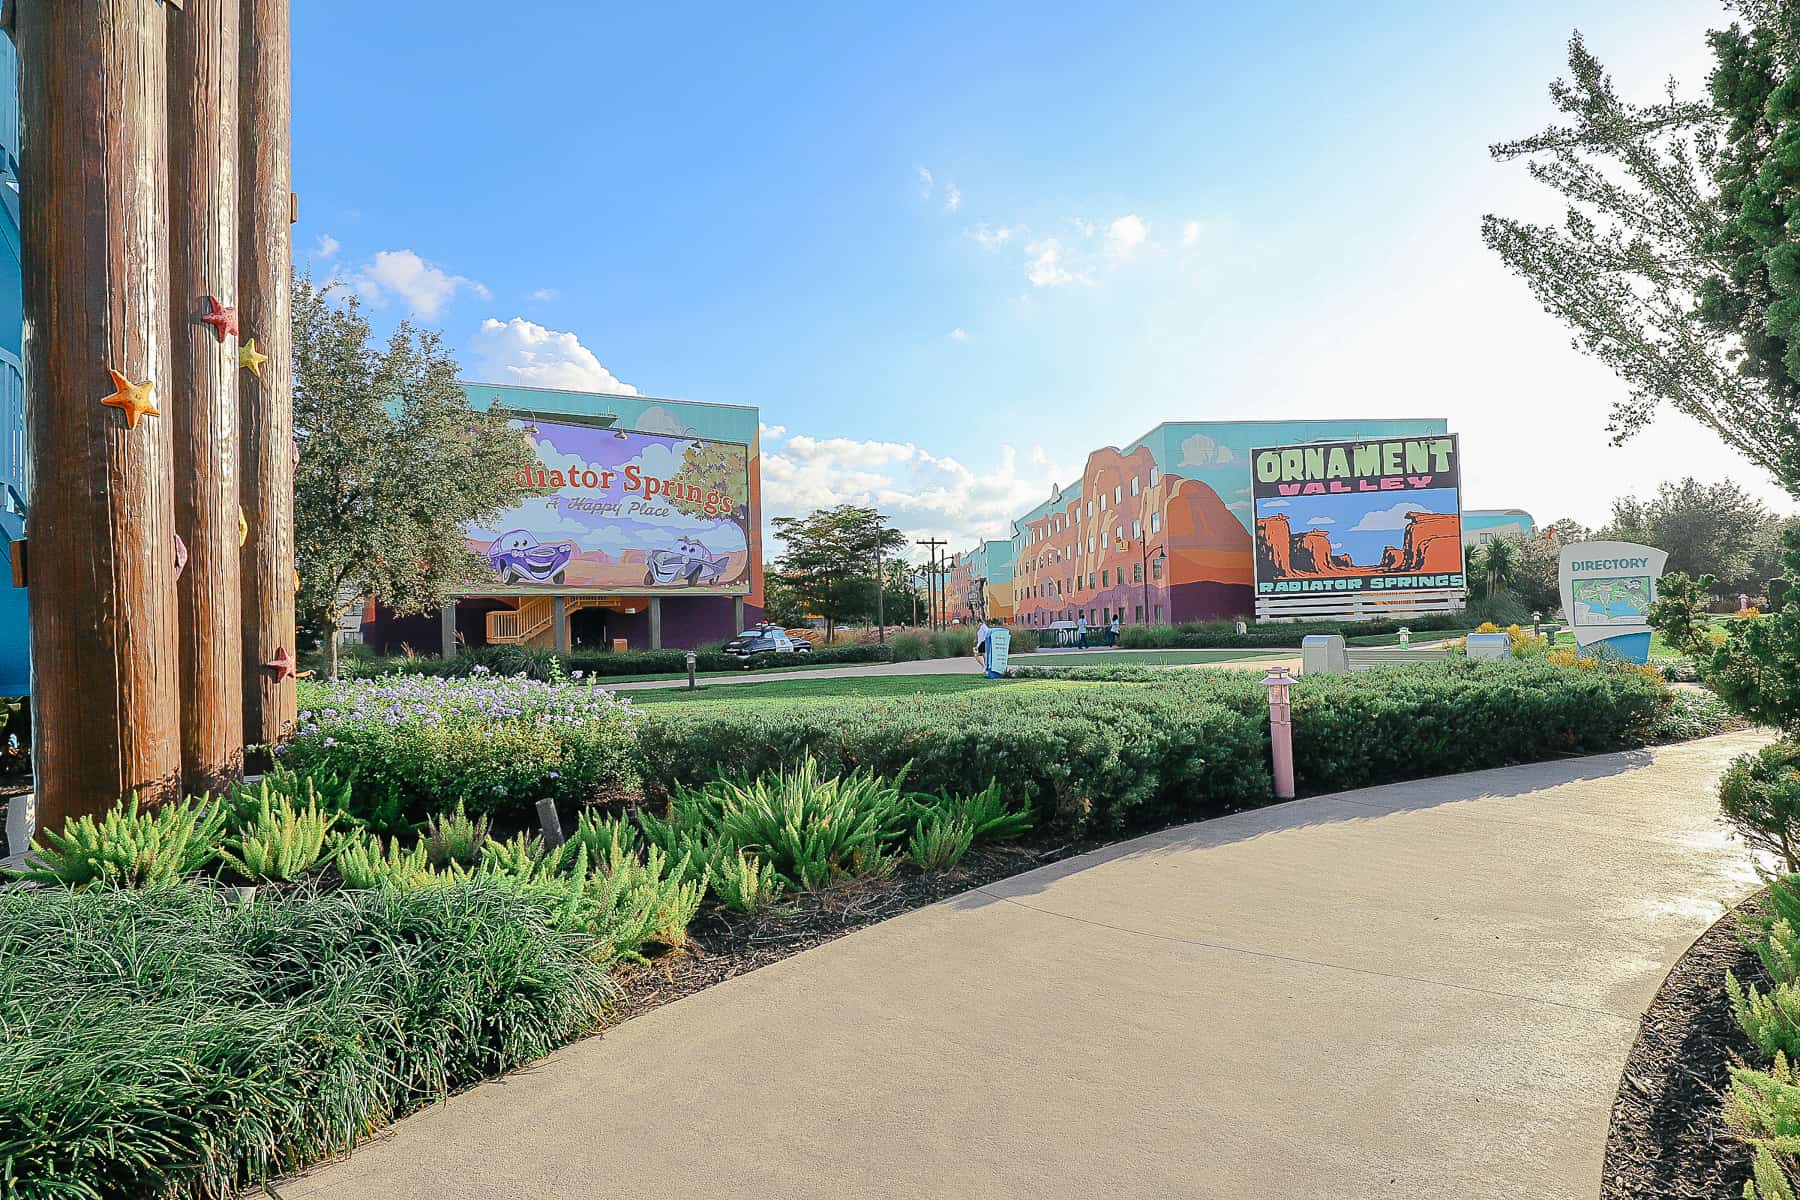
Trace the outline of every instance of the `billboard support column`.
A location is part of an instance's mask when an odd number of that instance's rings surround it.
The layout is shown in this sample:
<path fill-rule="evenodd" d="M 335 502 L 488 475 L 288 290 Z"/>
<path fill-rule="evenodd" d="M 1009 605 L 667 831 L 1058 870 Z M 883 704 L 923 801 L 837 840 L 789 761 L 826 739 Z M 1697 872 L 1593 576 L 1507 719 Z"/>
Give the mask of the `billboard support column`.
<path fill-rule="evenodd" d="M 457 628 L 456 621 L 457 601 L 453 598 L 446 598 L 440 609 L 441 657 L 447 660 L 457 656 L 456 637 Z"/>
<path fill-rule="evenodd" d="M 651 596 L 648 602 L 648 614 L 650 649 L 659 651 L 662 647 L 662 618 L 661 597 Z"/>
<path fill-rule="evenodd" d="M 552 596 L 552 620 L 554 649 L 559 654 L 568 655 L 570 647 L 570 633 L 567 609 L 567 598 L 562 595 Z"/>
<path fill-rule="evenodd" d="M 734 597 L 733 606 L 733 633 L 743 632 L 745 625 L 745 602 L 743 597 Z"/>

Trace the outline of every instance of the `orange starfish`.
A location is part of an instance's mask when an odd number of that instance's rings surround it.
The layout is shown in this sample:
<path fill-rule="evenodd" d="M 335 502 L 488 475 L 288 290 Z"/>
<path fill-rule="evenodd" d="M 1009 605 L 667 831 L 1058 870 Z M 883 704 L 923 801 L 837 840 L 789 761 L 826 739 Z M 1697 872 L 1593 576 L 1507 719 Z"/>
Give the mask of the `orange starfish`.
<path fill-rule="evenodd" d="M 152 398 L 153 383 L 149 380 L 135 384 L 115 369 L 110 372 L 115 388 L 114 392 L 101 399 L 103 405 L 120 409 L 124 413 L 127 429 L 133 429 L 141 415 L 160 416 Z"/>

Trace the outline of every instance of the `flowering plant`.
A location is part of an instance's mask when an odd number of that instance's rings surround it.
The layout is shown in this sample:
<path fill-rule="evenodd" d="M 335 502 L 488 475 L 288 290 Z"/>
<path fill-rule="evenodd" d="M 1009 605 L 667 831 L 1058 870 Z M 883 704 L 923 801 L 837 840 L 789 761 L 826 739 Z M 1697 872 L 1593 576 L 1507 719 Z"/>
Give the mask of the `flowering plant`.
<path fill-rule="evenodd" d="M 301 683 L 299 715 L 292 736 L 275 750 L 285 764 L 297 770 L 329 769 L 351 779 L 354 815 L 377 829 L 398 830 L 461 802 L 471 814 L 506 814 L 528 819 L 536 800 L 547 797 L 577 805 L 635 792 L 638 782 L 634 732 L 639 716 L 627 700 L 586 682 L 496 675 L 479 667 L 463 678 L 395 674 L 369 679 Z"/>

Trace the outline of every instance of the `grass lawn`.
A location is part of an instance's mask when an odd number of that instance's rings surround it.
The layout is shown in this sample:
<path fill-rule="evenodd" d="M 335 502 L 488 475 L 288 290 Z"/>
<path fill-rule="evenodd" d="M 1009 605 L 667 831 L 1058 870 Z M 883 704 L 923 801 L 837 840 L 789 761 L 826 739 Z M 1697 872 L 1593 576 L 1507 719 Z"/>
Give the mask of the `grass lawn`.
<path fill-rule="evenodd" d="M 1023 667 L 1162 666 L 1190 665 L 1286 658 L 1294 657 L 1294 650 L 1186 649 L 1128 651 L 1100 648 L 1073 652 L 1042 652 L 1013 658 L 1012 665 Z"/>
<path fill-rule="evenodd" d="M 696 704 L 758 700 L 779 701 L 822 701 L 849 698 L 889 699 L 964 693 L 1005 688 L 1013 693 L 1088 686 L 1093 684 L 1040 680 L 990 680 L 978 675 L 914 675 L 835 676 L 823 679 L 799 679 L 703 687 L 691 692 L 687 688 L 655 689 L 627 693 L 634 706 Z"/>

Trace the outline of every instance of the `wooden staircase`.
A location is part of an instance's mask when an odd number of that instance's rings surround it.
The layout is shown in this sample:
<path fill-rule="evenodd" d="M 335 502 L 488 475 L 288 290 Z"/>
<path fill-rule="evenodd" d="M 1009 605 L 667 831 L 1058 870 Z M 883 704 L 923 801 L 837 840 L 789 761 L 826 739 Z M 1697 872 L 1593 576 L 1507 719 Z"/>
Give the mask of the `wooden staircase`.
<path fill-rule="evenodd" d="M 515 609 L 496 609 L 486 614 L 486 637 L 489 645 L 526 645 L 538 648 L 552 648 L 555 639 L 554 620 L 554 597 L 534 595 L 521 597 Z M 568 616 L 585 609 L 605 606 L 604 598 L 571 596 L 565 598 L 565 611 Z"/>

